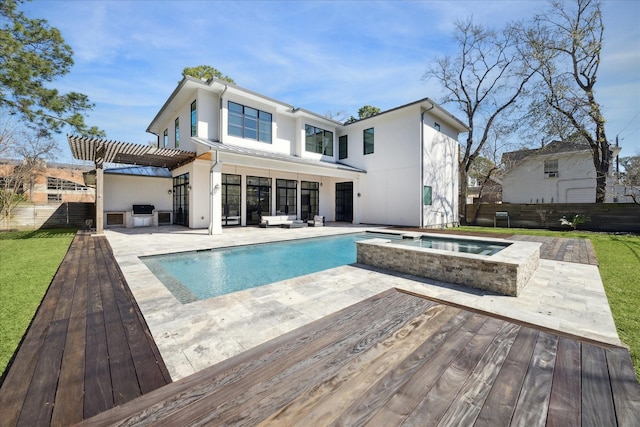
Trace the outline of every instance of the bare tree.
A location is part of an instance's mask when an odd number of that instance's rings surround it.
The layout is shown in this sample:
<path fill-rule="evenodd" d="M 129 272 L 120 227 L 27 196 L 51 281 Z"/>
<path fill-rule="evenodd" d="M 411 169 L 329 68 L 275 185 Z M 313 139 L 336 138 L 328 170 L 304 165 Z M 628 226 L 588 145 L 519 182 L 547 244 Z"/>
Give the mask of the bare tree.
<path fill-rule="evenodd" d="M 9 221 L 12 209 L 20 202 L 31 199 L 35 176 L 45 168 L 45 162 L 57 149 L 57 144 L 52 139 L 23 131 L 17 132 L 2 130 L 0 135 L 8 135 L 7 144 L 7 153 L 16 160 L 13 164 L 7 165 L 0 172 L 0 217 L 5 221 Z"/>
<path fill-rule="evenodd" d="M 435 78 L 442 84 L 446 93 L 441 102 L 445 104 L 454 104 L 466 117 L 469 130 L 459 161 L 460 185 L 459 204 L 461 220 L 466 217 L 467 179 L 470 168 L 490 138 L 492 127 L 508 120 L 509 115 L 517 107 L 516 100 L 524 94 L 528 83 L 535 73 L 533 68 L 521 54 L 519 32 L 509 24 L 501 33 L 473 23 L 472 19 L 456 22 L 455 39 L 459 48 L 456 56 L 437 57 L 424 76 L 425 79 Z"/>
<path fill-rule="evenodd" d="M 595 96 L 595 88 L 601 53 L 604 29 L 600 2 L 596 0 L 579 0 L 568 2 L 557 0 L 551 0 L 548 10 L 534 18 L 533 26 L 525 31 L 531 56 L 545 89 L 533 101 L 534 112 L 542 122 L 548 124 L 547 129 L 555 129 L 559 138 L 566 138 L 568 134 L 577 134 L 587 142 L 591 148 L 596 174 L 596 203 L 604 203 L 606 183 L 612 159 L 611 147 L 605 135 L 605 119 Z"/>

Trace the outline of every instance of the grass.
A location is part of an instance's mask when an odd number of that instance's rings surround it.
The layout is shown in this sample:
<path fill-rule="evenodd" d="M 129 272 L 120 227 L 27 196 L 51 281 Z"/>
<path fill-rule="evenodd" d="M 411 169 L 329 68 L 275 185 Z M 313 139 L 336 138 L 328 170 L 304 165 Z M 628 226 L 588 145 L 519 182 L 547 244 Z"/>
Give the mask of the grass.
<path fill-rule="evenodd" d="M 598 259 L 600 273 L 619 337 L 629 347 L 637 378 L 640 378 L 640 316 L 637 311 L 640 304 L 640 283 L 638 279 L 640 271 L 640 236 L 574 231 L 562 232 L 543 230 L 491 228 L 487 227 L 460 227 L 461 231 L 520 234 L 546 236 L 565 238 L 585 238 L 591 240 Z"/>
<path fill-rule="evenodd" d="M 7 232 L 0 233 L 0 378 L 2 378 L 5 369 L 28 327 L 76 232 L 76 229 L 55 229 L 18 232 Z"/>

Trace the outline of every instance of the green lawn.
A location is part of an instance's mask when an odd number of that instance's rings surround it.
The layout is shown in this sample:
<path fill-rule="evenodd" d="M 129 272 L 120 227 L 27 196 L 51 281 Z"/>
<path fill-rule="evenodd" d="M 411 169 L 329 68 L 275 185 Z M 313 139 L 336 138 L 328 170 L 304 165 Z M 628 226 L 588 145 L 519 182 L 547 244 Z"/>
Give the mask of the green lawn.
<path fill-rule="evenodd" d="M 557 232 L 545 230 L 513 229 L 481 227 L 460 227 L 459 230 L 480 232 L 522 234 L 572 238 L 585 238 L 590 239 L 597 255 L 600 273 L 611 309 L 620 339 L 629 346 L 637 377 L 640 378 L 640 315 L 638 309 L 640 305 L 640 236 L 623 235 L 583 232 L 579 231 Z"/>
<path fill-rule="evenodd" d="M 41 230 L 23 232 L 12 232 L 0 233 L 0 376 L 1 376 L 30 323 L 32 318 L 73 239 L 77 230 L 65 229 Z"/>

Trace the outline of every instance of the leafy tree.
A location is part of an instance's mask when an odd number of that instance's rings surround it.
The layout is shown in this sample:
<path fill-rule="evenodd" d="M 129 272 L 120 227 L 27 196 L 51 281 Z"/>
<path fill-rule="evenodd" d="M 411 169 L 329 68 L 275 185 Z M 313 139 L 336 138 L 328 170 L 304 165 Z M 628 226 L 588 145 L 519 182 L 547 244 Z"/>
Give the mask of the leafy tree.
<path fill-rule="evenodd" d="M 0 4 L 0 77 L 0 104 L 12 114 L 18 115 L 29 126 L 46 136 L 54 132 L 59 133 L 67 124 L 78 133 L 104 137 L 104 133 L 95 127 L 88 127 L 84 122 L 83 114 L 93 108 L 86 95 L 75 92 L 62 94 L 47 85 L 57 78 L 67 74 L 73 64 L 71 47 L 65 43 L 58 29 L 49 26 L 46 20 L 27 18 L 24 13 L 17 9 L 22 0 L 3 0 Z"/>
<path fill-rule="evenodd" d="M 459 49 L 454 56 L 437 57 L 424 75 L 424 79 L 436 78 L 445 90 L 445 94 L 441 101 L 444 104 L 453 104 L 465 115 L 466 123 L 469 128 L 459 161 L 460 184 L 459 199 L 460 218 L 466 218 L 467 177 L 472 165 L 490 139 L 494 127 L 506 128 L 507 119 L 517 106 L 516 101 L 525 94 L 526 87 L 536 72 L 528 66 L 526 57 L 522 55 L 521 40 L 514 26 L 507 26 L 500 32 L 473 23 L 472 19 L 456 22 L 455 40 Z"/>
<path fill-rule="evenodd" d="M 236 84 L 234 80 L 230 76 L 224 75 L 220 71 L 213 67 L 208 65 L 200 65 L 195 67 L 184 67 L 182 74 L 184 76 L 190 76 L 196 78 L 207 80 L 214 78 L 228 82 L 232 84 Z"/>
<path fill-rule="evenodd" d="M 634 186 L 640 186 L 640 156 L 633 156 L 631 157 L 624 157 L 619 159 L 620 165 L 623 167 L 624 171 L 622 175 L 625 185 Z"/>
<path fill-rule="evenodd" d="M 359 119 L 362 119 L 370 117 L 378 114 L 381 112 L 380 108 L 369 105 L 365 105 L 358 110 L 358 113 Z"/>
<path fill-rule="evenodd" d="M 354 116 L 351 116 L 347 121 L 347 123 L 350 123 L 376 115 L 380 113 L 381 112 L 380 108 L 373 106 L 369 105 L 365 105 L 358 110 L 358 116 L 357 120 Z"/>
<path fill-rule="evenodd" d="M 534 25 L 524 32 L 528 41 L 529 55 L 535 62 L 535 67 L 544 87 L 532 104 L 536 115 L 542 118 L 542 124 L 551 124 L 546 128 L 560 131 L 564 126 L 566 133 L 578 133 L 590 146 L 596 174 L 596 203 L 603 203 L 605 199 L 606 180 L 612 160 L 611 146 L 606 137 L 605 130 L 605 119 L 595 96 L 595 87 L 600 63 L 604 29 L 600 2 L 596 0 L 579 0 L 568 2 L 557 0 L 551 0 L 548 9 L 543 13 L 534 17 Z M 566 135 L 559 134 L 561 139 Z"/>

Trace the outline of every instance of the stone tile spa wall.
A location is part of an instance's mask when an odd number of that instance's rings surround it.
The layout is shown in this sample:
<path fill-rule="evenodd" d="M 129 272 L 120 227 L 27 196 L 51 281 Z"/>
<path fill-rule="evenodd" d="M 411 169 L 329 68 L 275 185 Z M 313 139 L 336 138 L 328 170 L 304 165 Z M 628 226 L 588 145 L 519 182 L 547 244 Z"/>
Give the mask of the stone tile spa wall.
<path fill-rule="evenodd" d="M 524 287 L 539 265 L 540 244 L 527 242 L 514 242 L 496 254 L 488 256 L 454 252 L 399 245 L 385 239 L 374 239 L 357 243 L 357 262 L 389 270 L 466 286 L 511 296 L 517 296 Z"/>

